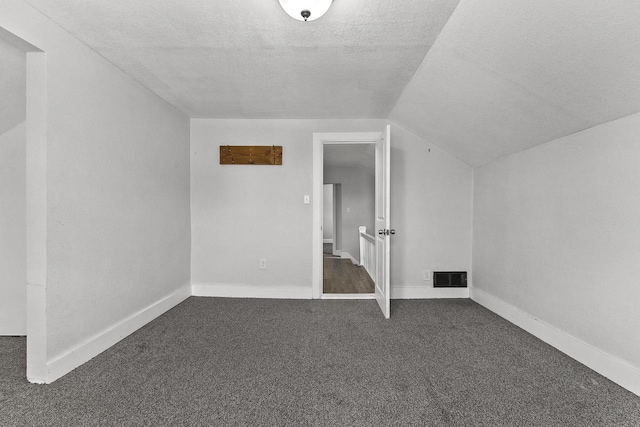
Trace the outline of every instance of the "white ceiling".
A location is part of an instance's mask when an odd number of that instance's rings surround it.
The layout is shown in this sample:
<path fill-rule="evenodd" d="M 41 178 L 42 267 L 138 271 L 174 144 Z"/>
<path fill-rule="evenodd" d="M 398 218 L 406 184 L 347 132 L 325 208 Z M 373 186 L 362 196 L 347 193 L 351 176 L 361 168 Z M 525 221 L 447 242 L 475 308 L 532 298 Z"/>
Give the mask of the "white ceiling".
<path fill-rule="evenodd" d="M 241 118 L 387 118 L 401 93 L 457 5 L 458 0 L 336 0 L 326 15 L 314 22 L 299 22 L 288 16 L 276 0 L 26 0 L 31 4 L 143 84 L 192 117 Z"/>
<path fill-rule="evenodd" d="M 471 165 L 480 164 L 615 119 L 640 111 L 640 1 L 636 0 L 481 0 L 462 0 L 392 112 L 391 120 L 428 139 Z"/>
<path fill-rule="evenodd" d="M 640 0 L 460 0 L 368 0 L 336 0 L 327 14 L 319 20 L 305 23 L 293 20 L 281 10 L 277 0 L 26 0 L 144 85 L 192 117 L 232 118 L 388 118 L 474 166 L 596 125 L 640 111 Z"/>
<path fill-rule="evenodd" d="M 10 130 L 19 124 L 25 121 L 26 117 L 26 53 L 0 37 L 0 135 Z"/>

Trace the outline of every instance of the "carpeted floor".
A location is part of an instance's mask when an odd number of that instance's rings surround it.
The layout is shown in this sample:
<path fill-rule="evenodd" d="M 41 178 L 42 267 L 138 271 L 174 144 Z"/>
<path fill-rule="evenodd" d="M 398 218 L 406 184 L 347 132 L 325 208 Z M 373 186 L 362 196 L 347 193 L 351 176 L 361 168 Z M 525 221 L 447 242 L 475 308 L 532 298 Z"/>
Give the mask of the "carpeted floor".
<path fill-rule="evenodd" d="M 625 390 L 469 300 L 392 301 L 392 318 L 384 321 L 374 300 L 354 301 L 318 300 L 312 301 L 191 298 L 99 356 L 49 386 L 30 385 L 24 378 L 25 339 L 0 337 L 0 426 L 11 426 L 248 425 L 335 426 L 418 425 L 447 426 L 640 426 L 640 398 Z"/>

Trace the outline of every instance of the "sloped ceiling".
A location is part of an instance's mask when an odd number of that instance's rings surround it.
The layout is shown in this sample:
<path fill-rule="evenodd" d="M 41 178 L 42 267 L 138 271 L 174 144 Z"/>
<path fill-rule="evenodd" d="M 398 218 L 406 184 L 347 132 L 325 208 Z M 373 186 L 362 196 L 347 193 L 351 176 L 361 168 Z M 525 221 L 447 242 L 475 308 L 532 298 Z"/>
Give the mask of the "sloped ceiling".
<path fill-rule="evenodd" d="M 26 56 L 25 52 L 20 50 L 0 37 L 0 135 L 12 129 L 19 124 L 25 121 L 26 117 Z"/>
<path fill-rule="evenodd" d="M 137 80 L 192 117 L 231 118 L 387 118 L 474 166 L 587 128 L 640 111 L 640 0 L 465 0 L 336 0 L 326 16 L 309 23 L 295 21 L 282 11 L 277 0 L 26 0 Z"/>
<path fill-rule="evenodd" d="M 192 117 L 239 118 L 387 118 L 393 106 L 457 5 L 458 0 L 336 0 L 326 15 L 314 22 L 299 22 L 285 14 L 276 0 L 26 0 L 33 6 L 153 91 Z"/>
<path fill-rule="evenodd" d="M 462 0 L 391 113 L 391 120 L 438 145 L 471 165 L 477 165 L 609 121 L 640 111 L 640 2 L 633 0 L 600 1 L 596 0 Z"/>

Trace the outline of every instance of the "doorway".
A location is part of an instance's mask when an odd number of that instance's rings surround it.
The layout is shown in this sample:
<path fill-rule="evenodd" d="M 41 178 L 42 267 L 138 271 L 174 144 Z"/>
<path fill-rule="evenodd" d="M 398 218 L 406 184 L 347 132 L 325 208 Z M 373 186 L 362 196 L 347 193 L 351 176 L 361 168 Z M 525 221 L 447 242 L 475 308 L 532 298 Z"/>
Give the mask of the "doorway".
<path fill-rule="evenodd" d="M 372 236 L 370 241 L 361 241 L 373 228 L 375 220 L 375 143 L 367 144 L 340 144 L 324 146 L 323 181 L 323 296 L 342 296 L 352 294 L 364 294 L 370 297 L 374 292 L 374 272 L 367 270 L 363 265 L 365 256 L 373 256 L 373 251 L 362 252 L 365 246 L 374 244 Z"/>
<path fill-rule="evenodd" d="M 390 229 L 390 217 L 389 213 L 390 201 L 390 125 L 380 132 L 344 133 L 313 133 L 313 218 L 312 277 L 312 292 L 313 298 L 367 299 L 375 298 L 385 318 L 390 318 L 390 285 L 389 281 L 390 249 L 389 238 L 395 232 Z M 323 199 L 324 169 L 324 147 L 330 145 L 359 145 L 362 144 L 374 144 L 375 156 L 375 179 L 374 184 L 375 192 L 374 218 L 375 238 L 370 234 L 373 245 L 369 251 L 357 250 L 358 254 L 370 252 L 375 264 L 371 277 L 374 277 L 374 293 L 356 293 L 332 294 L 323 292 Z M 345 256 L 344 251 L 345 245 L 343 241 L 343 252 L 340 257 Z M 347 212 L 348 206 L 343 206 L 343 212 Z M 359 229 L 356 233 L 361 234 Z"/>

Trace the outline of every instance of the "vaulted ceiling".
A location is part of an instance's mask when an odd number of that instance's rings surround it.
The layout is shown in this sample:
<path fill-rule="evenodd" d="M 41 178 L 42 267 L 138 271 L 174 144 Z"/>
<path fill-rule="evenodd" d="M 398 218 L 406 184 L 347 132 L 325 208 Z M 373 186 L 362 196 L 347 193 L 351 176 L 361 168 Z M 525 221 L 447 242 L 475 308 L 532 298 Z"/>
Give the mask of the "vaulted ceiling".
<path fill-rule="evenodd" d="M 391 119 L 445 149 L 471 165 L 481 164 L 584 129 L 640 111 L 640 0 L 462 0 L 392 112 Z"/>
<path fill-rule="evenodd" d="M 605 122 L 640 111 L 640 3 L 636 0 L 460 0 L 336 0 L 327 14 L 316 21 L 303 23 L 286 16 L 276 0 L 223 1 L 219 0 L 26 0 L 103 56 L 191 117 L 236 118 L 388 118 L 474 166 Z"/>

